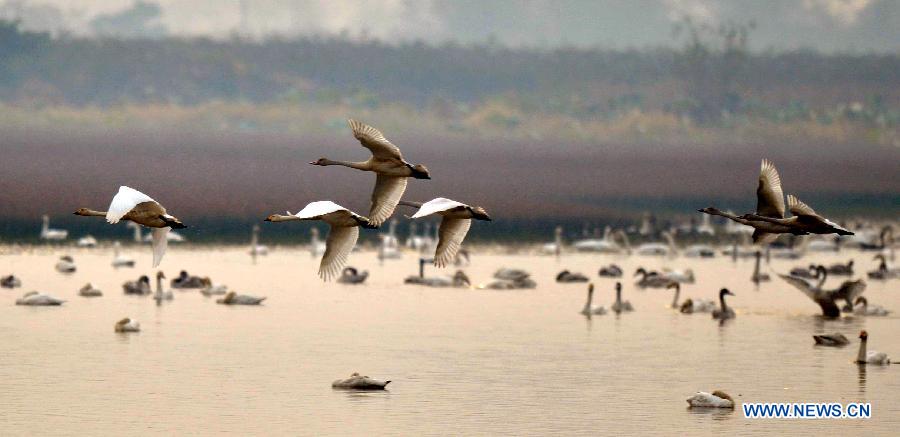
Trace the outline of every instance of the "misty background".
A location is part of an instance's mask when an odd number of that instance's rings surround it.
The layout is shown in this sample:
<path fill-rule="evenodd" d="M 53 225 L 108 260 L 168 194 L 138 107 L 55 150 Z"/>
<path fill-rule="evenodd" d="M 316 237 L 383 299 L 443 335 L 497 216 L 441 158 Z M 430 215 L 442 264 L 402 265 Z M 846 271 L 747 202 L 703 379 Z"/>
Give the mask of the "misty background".
<path fill-rule="evenodd" d="M 369 153 L 353 139 L 345 120 L 352 117 L 378 127 L 415 163 L 426 163 L 435 179 L 410 184 L 406 198 L 423 201 L 440 195 L 485 207 L 498 219 L 472 239 L 548 239 L 556 223 L 574 232 L 607 224 L 628 225 L 650 211 L 666 224 L 700 219 L 695 209 L 713 204 L 739 211 L 752 210 L 760 158 L 774 159 L 788 193 L 795 194 L 821 212 L 844 220 L 864 216 L 897 217 L 900 203 L 900 2 L 881 0 L 715 1 L 683 0 L 597 1 L 196 1 L 0 0 L 0 239 L 35 240 L 44 212 L 73 235 L 128 236 L 130 231 L 70 215 L 79 206 L 104 209 L 120 184 L 145 191 L 190 225 L 186 236 L 193 241 L 246 239 L 248 226 L 273 212 L 295 211 L 310 201 L 330 199 L 365 215 L 374 177 L 368 173 L 307 165 L 318 157 L 362 161 Z M 304 240 L 308 234 L 283 226 L 265 226 L 264 235 Z"/>

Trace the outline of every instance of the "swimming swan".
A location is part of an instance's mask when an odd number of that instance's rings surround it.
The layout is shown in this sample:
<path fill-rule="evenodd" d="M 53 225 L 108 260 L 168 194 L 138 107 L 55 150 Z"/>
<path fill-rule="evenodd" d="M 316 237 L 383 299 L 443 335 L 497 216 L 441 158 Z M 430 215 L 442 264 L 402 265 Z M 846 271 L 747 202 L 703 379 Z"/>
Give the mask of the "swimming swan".
<path fill-rule="evenodd" d="M 353 373 L 349 378 L 336 380 L 332 383 L 332 387 L 338 389 L 363 390 L 384 390 L 391 381 L 390 380 L 384 381 L 372 379 L 367 376 L 360 376 L 359 373 Z"/>
<path fill-rule="evenodd" d="M 0 287 L 5 288 L 10 288 L 10 289 L 14 288 L 21 287 L 22 283 L 21 280 L 13 275 L 8 275 L 0 278 Z"/>
<path fill-rule="evenodd" d="M 686 400 L 690 408 L 728 408 L 733 409 L 735 406 L 733 399 L 726 393 L 717 390 L 712 393 L 702 392 L 698 392 Z"/>
<path fill-rule="evenodd" d="M 123 290 L 124 294 L 131 294 L 144 295 L 151 294 L 152 292 L 148 276 L 142 275 L 138 280 L 134 281 L 128 281 L 123 284 Z"/>
<path fill-rule="evenodd" d="M 36 291 L 32 291 L 25 294 L 20 298 L 15 301 L 16 305 L 37 306 L 58 306 L 66 301 Z"/>
<path fill-rule="evenodd" d="M 606 309 L 602 306 L 594 306 L 592 305 L 594 289 L 594 284 L 590 283 L 588 289 L 588 293 L 587 300 L 580 314 L 587 316 L 596 315 L 601 315 L 606 314 Z"/>
<path fill-rule="evenodd" d="M 364 282 L 368 277 L 369 273 L 366 271 L 359 272 L 356 268 L 352 267 L 345 267 L 342 272 L 341 276 L 336 280 L 340 283 L 351 284 L 360 284 Z"/>
<path fill-rule="evenodd" d="M 434 265 L 438 267 L 444 267 L 454 261 L 457 253 L 471 225 L 471 219 L 492 221 L 484 208 L 477 206 L 473 207 L 456 201 L 444 198 L 436 198 L 423 204 L 418 202 L 400 201 L 401 205 L 420 208 L 417 212 L 410 217 L 414 219 L 436 214 L 443 217 L 439 229 L 438 242 L 434 254 Z"/>
<path fill-rule="evenodd" d="M 849 344 L 849 340 L 842 334 L 838 333 L 830 334 L 813 335 L 816 345 L 827 346 L 844 346 Z"/>
<path fill-rule="evenodd" d="M 712 312 L 715 308 L 715 303 L 708 300 L 693 300 L 689 298 L 680 304 L 678 302 L 680 295 L 680 283 L 676 282 L 672 282 L 666 287 L 669 289 L 675 289 L 675 291 L 671 305 L 671 308 L 677 309 L 684 314 L 691 314 L 697 312 Z"/>
<path fill-rule="evenodd" d="M 729 307 L 727 305 L 725 301 L 725 295 L 729 295 L 733 296 L 735 295 L 726 288 L 722 288 L 719 294 L 720 308 L 713 310 L 712 315 L 712 319 L 723 320 L 732 319 L 736 317 L 735 311 Z"/>
<path fill-rule="evenodd" d="M 154 299 L 159 303 L 164 300 L 173 300 L 174 296 L 172 290 L 163 291 L 163 280 L 165 277 L 164 272 L 160 271 L 157 274 L 157 287 Z"/>
<path fill-rule="evenodd" d="M 226 294 L 223 298 L 217 300 L 217 303 L 221 304 L 232 305 L 258 305 L 264 301 L 267 297 L 257 297 L 246 295 L 238 295 L 236 292 L 232 291 Z"/>
<path fill-rule="evenodd" d="M 635 311 L 629 301 L 622 301 L 621 296 L 621 292 L 622 286 L 620 282 L 617 282 L 615 286 L 616 294 L 616 298 L 615 302 L 611 306 L 611 310 L 618 314 L 622 312 L 626 312 Z"/>
<path fill-rule="evenodd" d="M 880 306 L 869 306 L 866 298 L 861 296 L 857 297 L 854 303 L 859 306 L 853 310 L 854 315 L 875 316 L 885 316 L 889 315 L 892 311 L 887 310 Z"/>
<path fill-rule="evenodd" d="M 864 329 L 859 335 L 860 343 L 856 361 L 857 364 L 868 364 L 887 365 L 891 364 L 890 360 L 886 353 L 882 352 L 871 351 L 867 352 L 867 342 L 868 334 Z"/>
<path fill-rule="evenodd" d="M 620 277 L 624 274 L 622 268 L 615 264 L 610 264 L 609 266 L 601 267 L 598 271 L 598 275 L 601 277 Z"/>
<path fill-rule="evenodd" d="M 140 323 L 137 321 L 127 317 L 118 321 L 114 326 L 114 332 L 120 333 L 135 332 L 140 332 Z"/>
<path fill-rule="evenodd" d="M 79 290 L 79 295 L 85 297 L 98 297 L 102 296 L 102 291 L 93 287 L 92 283 L 88 283 Z"/>
<path fill-rule="evenodd" d="M 72 257 L 68 255 L 60 257 L 59 261 L 56 263 L 55 268 L 58 272 L 65 273 L 74 273 L 76 270 L 76 266 Z"/>
<path fill-rule="evenodd" d="M 574 273 L 567 270 L 564 270 L 556 276 L 556 282 L 567 283 L 584 282 L 588 282 L 589 280 L 587 277 L 579 273 Z"/>
<path fill-rule="evenodd" d="M 121 245 L 118 241 L 114 243 L 114 257 L 111 263 L 114 268 L 127 267 L 135 267 L 135 260 L 129 257 L 120 254 L 120 249 Z"/>

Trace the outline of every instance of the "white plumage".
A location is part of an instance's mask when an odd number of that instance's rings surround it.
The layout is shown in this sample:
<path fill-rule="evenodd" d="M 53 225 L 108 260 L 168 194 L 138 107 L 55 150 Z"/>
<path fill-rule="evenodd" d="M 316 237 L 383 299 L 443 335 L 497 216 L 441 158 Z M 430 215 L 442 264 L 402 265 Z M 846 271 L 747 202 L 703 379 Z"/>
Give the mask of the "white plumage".
<path fill-rule="evenodd" d="M 447 198 L 437 198 L 420 205 L 418 211 L 410 217 L 414 219 L 428 216 L 434 214 L 443 216 L 439 231 L 439 240 L 435 250 L 434 263 L 436 267 L 444 267 L 454 261 L 457 253 L 471 225 L 471 219 L 491 220 L 481 207 L 473 207 Z M 411 206 L 416 204 L 409 202 Z"/>
<path fill-rule="evenodd" d="M 112 200 L 106 215 L 106 220 L 111 224 L 118 223 L 122 217 L 139 204 L 145 202 L 152 202 L 156 201 L 143 193 L 126 186 L 120 186 L 119 190 Z"/>

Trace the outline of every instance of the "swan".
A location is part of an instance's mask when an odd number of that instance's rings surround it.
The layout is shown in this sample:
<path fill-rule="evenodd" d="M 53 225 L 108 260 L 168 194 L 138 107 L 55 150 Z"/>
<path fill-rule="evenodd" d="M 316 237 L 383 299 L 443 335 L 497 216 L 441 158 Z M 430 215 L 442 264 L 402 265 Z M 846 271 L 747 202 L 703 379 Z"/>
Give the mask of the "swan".
<path fill-rule="evenodd" d="M 637 247 L 636 252 L 637 254 L 647 256 L 664 256 L 675 255 L 676 251 L 674 244 L 674 240 L 671 234 L 667 231 L 663 231 L 661 234 L 667 241 L 666 243 L 658 242 L 654 242 L 644 243 Z"/>
<path fill-rule="evenodd" d="M 202 277 L 190 275 L 183 269 L 176 278 L 172 279 L 170 284 L 172 288 L 180 289 L 193 288 L 203 288 L 207 286 L 209 279 Z"/>
<path fill-rule="evenodd" d="M 838 333 L 830 334 L 813 335 L 814 340 L 816 345 L 827 346 L 844 346 L 849 344 L 849 340 L 842 334 Z"/>
<path fill-rule="evenodd" d="M 49 228 L 49 216 L 45 215 L 42 215 L 42 228 L 40 234 L 40 238 L 46 240 L 65 240 L 69 234 L 67 230 Z"/>
<path fill-rule="evenodd" d="M 692 269 L 680 270 L 676 270 L 665 268 L 664 268 L 662 274 L 660 275 L 672 281 L 683 283 L 695 283 L 695 277 Z"/>
<path fill-rule="evenodd" d="M 312 227 L 310 230 L 310 253 L 313 258 L 323 256 L 326 250 L 326 243 L 320 240 L 320 236 L 319 231 L 317 227 Z"/>
<path fill-rule="evenodd" d="M 86 235 L 86 236 L 79 238 L 76 243 L 76 247 L 82 247 L 91 248 L 96 247 L 98 243 L 95 237 L 90 235 Z"/>
<path fill-rule="evenodd" d="M 336 280 L 340 283 L 351 284 L 362 284 L 368 277 L 369 273 L 366 271 L 359 272 L 356 268 L 352 267 L 345 267 L 342 272 L 341 276 Z"/>
<path fill-rule="evenodd" d="M 577 241 L 572 244 L 573 248 L 580 252 L 586 252 L 607 253 L 616 254 L 622 252 L 622 247 L 612 238 L 612 230 L 610 226 L 605 226 L 604 233 L 602 239 L 586 239 Z"/>
<path fill-rule="evenodd" d="M 874 316 L 885 316 L 889 315 L 892 311 L 887 310 L 880 306 L 869 306 L 866 298 L 861 296 L 856 298 L 854 303 L 860 307 L 854 309 L 853 312 L 855 315 Z"/>
<path fill-rule="evenodd" d="M 751 281 L 757 284 L 763 282 L 770 281 L 770 277 L 768 274 L 760 272 L 761 262 L 761 252 L 756 250 L 754 271 L 751 277 Z"/>
<path fill-rule="evenodd" d="M 436 214 L 443 217 L 439 228 L 438 243 L 434 255 L 434 265 L 438 267 L 444 267 L 455 260 L 457 252 L 471 225 L 471 219 L 487 221 L 492 220 L 483 207 L 477 206 L 473 207 L 453 200 L 439 197 L 424 203 L 405 201 L 400 201 L 401 205 L 419 208 L 417 212 L 410 217 L 414 219 Z"/>
<path fill-rule="evenodd" d="M 848 306 L 851 306 L 852 301 L 864 291 L 867 285 L 864 280 L 849 281 L 844 281 L 838 289 L 826 290 L 822 288 L 827 276 L 826 269 L 822 266 L 816 267 L 820 277 L 816 285 L 804 279 L 782 274 L 777 275 L 802 292 L 808 297 L 820 306 L 824 317 L 834 318 L 839 317 L 841 312 L 836 303 L 837 300 L 842 299 L 846 301 Z"/>
<path fill-rule="evenodd" d="M 112 200 L 107 212 L 97 211 L 86 208 L 80 208 L 74 212 L 75 215 L 84 216 L 94 216 L 105 217 L 108 223 L 115 224 L 122 220 L 127 220 L 148 227 L 152 228 L 153 268 L 158 266 L 166 250 L 168 240 L 167 235 L 171 229 L 187 228 L 179 219 L 169 214 L 163 206 L 145 194 L 126 186 L 120 186 L 119 190 Z"/>
<path fill-rule="evenodd" d="M 56 263 L 55 268 L 58 272 L 65 273 L 74 273 L 76 270 L 76 266 L 72 257 L 68 255 L 60 257 L 59 261 Z"/>
<path fill-rule="evenodd" d="M 806 268 L 798 267 L 794 268 L 789 272 L 790 276 L 807 279 L 812 279 L 817 278 L 818 275 L 815 264 L 811 264 Z"/>
<path fill-rule="evenodd" d="M 258 305 L 266 299 L 266 297 L 257 297 L 246 295 L 238 295 L 236 292 L 232 291 L 226 294 L 223 298 L 217 300 L 217 303 L 221 304 L 232 305 Z"/>
<path fill-rule="evenodd" d="M 13 275 L 8 275 L 0 278 L 0 287 L 5 288 L 10 288 L 10 289 L 14 288 L 21 287 L 22 283 L 21 280 Z"/>
<path fill-rule="evenodd" d="M 712 393 L 704 392 L 698 392 L 686 400 L 691 408 L 728 408 L 733 409 L 735 406 L 733 399 L 726 393 L 717 390 Z"/>
<path fill-rule="evenodd" d="M 114 257 L 111 263 L 114 268 L 125 267 L 134 267 L 135 263 L 134 259 L 120 254 L 120 246 L 121 246 L 119 242 L 114 242 Z"/>
<path fill-rule="evenodd" d="M 867 364 L 888 365 L 891 363 L 886 353 L 882 352 L 871 351 L 867 352 L 867 341 L 868 335 L 864 329 L 859 335 L 860 341 L 860 345 L 855 363 L 860 364 Z"/>
<path fill-rule="evenodd" d="M 365 390 L 385 390 L 386 386 L 391 382 L 390 380 L 384 381 L 373 379 L 367 376 L 360 376 L 359 373 L 353 373 L 349 378 L 336 380 L 332 383 L 332 387 L 338 389 Z"/>
<path fill-rule="evenodd" d="M 163 280 L 165 277 L 164 272 L 160 271 L 157 274 L 157 283 L 156 292 L 153 298 L 159 303 L 164 300 L 173 300 L 174 296 L 172 290 L 163 290 Z"/>
<path fill-rule="evenodd" d="M 695 244 L 688 247 L 684 249 L 682 253 L 685 257 L 694 258 L 711 258 L 715 257 L 715 249 L 709 245 L 701 244 Z M 704 217 L 709 217 L 708 215 L 704 215 Z"/>
<path fill-rule="evenodd" d="M 588 289 L 587 300 L 580 314 L 587 316 L 596 315 L 601 315 L 606 314 L 606 309 L 602 306 L 594 306 L 592 305 L 594 289 L 594 284 L 590 283 Z"/>
<path fill-rule="evenodd" d="M 127 317 L 118 321 L 114 326 L 114 331 L 118 333 L 136 332 L 140 332 L 140 323 L 133 319 Z"/>
<path fill-rule="evenodd" d="M 536 287 L 535 281 L 530 278 L 530 273 L 520 269 L 501 268 L 494 273 L 494 280 L 478 285 L 477 289 L 493 289 L 497 290 L 516 289 L 532 289 Z"/>
<path fill-rule="evenodd" d="M 123 284 L 123 288 L 124 294 L 129 294 L 146 295 L 152 292 L 150 284 L 149 277 L 143 274 L 138 280 L 134 281 L 129 281 Z"/>
<path fill-rule="evenodd" d="M 462 270 L 458 270 L 453 276 L 442 276 L 426 277 L 421 275 L 417 276 L 409 276 L 404 281 L 405 284 L 414 284 L 423 285 L 431 287 L 471 287 L 471 282 L 469 278 Z"/>
<path fill-rule="evenodd" d="M 888 268 L 886 258 L 883 254 L 878 254 L 873 258 L 880 260 L 879 266 L 876 270 L 868 272 L 867 274 L 869 278 L 883 280 L 887 279 L 900 278 L 900 269 L 894 268 Z"/>
<path fill-rule="evenodd" d="M 37 306 L 58 306 L 66 301 L 36 291 L 32 291 L 25 294 L 15 302 L 16 305 Z"/>
<path fill-rule="evenodd" d="M 323 280 L 327 281 L 338 275 L 341 271 L 358 239 L 360 226 L 371 229 L 375 228 L 366 217 L 361 216 L 331 201 L 316 201 L 310 203 L 297 213 L 292 216 L 288 211 L 288 215 L 273 214 L 267 217 L 264 221 L 275 222 L 313 220 L 322 220 L 330 226 L 330 230 L 326 240 L 326 249 L 321 261 L 318 274 Z"/>
<path fill-rule="evenodd" d="M 622 301 L 621 296 L 621 291 L 622 287 L 620 282 L 617 282 L 615 286 L 616 294 L 616 298 L 615 302 L 611 306 L 611 310 L 618 314 L 622 312 L 626 312 L 635 311 L 629 301 Z"/>
<path fill-rule="evenodd" d="M 719 293 L 720 308 L 718 308 L 712 311 L 712 318 L 714 319 L 721 320 L 732 319 L 736 317 L 735 311 L 729 307 L 727 305 L 725 301 L 725 295 L 729 295 L 733 296 L 735 295 L 726 288 L 722 288 Z"/>
<path fill-rule="evenodd" d="M 641 288 L 665 288 L 673 281 L 658 272 L 647 272 L 642 266 L 635 271 L 634 276 L 641 275 L 641 278 L 635 285 Z"/>
<path fill-rule="evenodd" d="M 380 226 L 393 212 L 405 191 L 407 186 L 407 178 L 412 177 L 418 179 L 431 179 L 427 168 L 421 164 L 412 165 L 403 159 L 400 149 L 385 138 L 381 132 L 370 126 L 351 119 L 349 124 L 355 138 L 372 153 L 371 159 L 363 162 L 356 162 L 334 161 L 324 158 L 309 163 L 318 166 L 340 165 L 364 171 L 370 171 L 376 173 L 376 182 L 371 198 L 372 202 L 369 214 L 369 220 L 372 226 Z"/>
<path fill-rule="evenodd" d="M 386 259 L 397 259 L 402 258 L 402 253 L 399 249 L 399 243 L 395 233 L 397 222 L 396 220 L 391 220 L 389 224 L 389 232 L 386 234 L 379 234 L 380 242 L 377 255 L 379 260 L 382 261 Z"/>
<path fill-rule="evenodd" d="M 544 254 L 551 254 L 558 257 L 562 254 L 563 240 L 562 242 L 563 229 L 561 226 L 557 226 L 554 230 L 554 241 L 552 242 L 543 244 L 540 249 L 540 252 Z"/>
<path fill-rule="evenodd" d="M 618 265 L 614 264 L 610 264 L 609 266 L 606 266 L 599 269 L 598 274 L 601 277 L 621 277 L 623 274 L 623 270 Z"/>
<path fill-rule="evenodd" d="M 98 297 L 102 296 L 102 291 L 93 287 L 92 283 L 88 283 L 79 290 L 79 295 L 85 297 Z"/>
<path fill-rule="evenodd" d="M 814 234 L 829 234 L 834 233 L 838 235 L 854 235 L 854 233 L 819 215 L 810 207 L 800 201 L 795 195 L 787 195 L 788 210 L 795 216 L 788 218 L 783 218 L 767 217 L 754 214 L 744 214 L 741 218 L 752 220 L 762 220 L 774 224 L 787 226 L 802 233 L 797 235 Z"/>
<path fill-rule="evenodd" d="M 680 312 L 684 314 L 691 314 L 697 312 L 712 312 L 715 308 L 715 303 L 708 300 L 693 300 L 689 298 L 680 304 L 678 302 L 680 295 L 680 291 L 681 287 L 679 282 L 672 282 L 666 287 L 669 289 L 675 289 L 675 291 L 671 305 L 671 308 L 675 309 L 679 309 Z"/>
<path fill-rule="evenodd" d="M 564 270 L 556 276 L 556 282 L 570 283 L 579 282 L 588 282 L 589 279 L 585 276 L 579 273 L 574 273 L 567 270 Z"/>
<path fill-rule="evenodd" d="M 783 194 L 780 177 L 773 163 L 766 159 L 762 159 L 757 194 L 757 203 L 756 214 L 746 214 L 739 217 L 733 214 L 721 211 L 713 207 L 704 208 L 698 211 L 708 214 L 721 216 L 738 223 L 753 227 L 752 242 L 763 245 L 774 241 L 780 233 L 791 233 L 804 236 L 807 232 L 797 227 L 767 219 L 776 219 L 780 220 L 784 218 L 785 208 Z"/>
<path fill-rule="evenodd" d="M 255 264 L 256 256 L 263 256 L 268 255 L 268 247 L 264 245 L 259 244 L 259 236 L 260 228 L 258 224 L 254 224 L 252 228 L 251 237 L 251 243 L 250 254 Z"/>
<path fill-rule="evenodd" d="M 208 297 L 214 295 L 222 295 L 227 293 L 228 289 L 227 285 L 215 284 L 212 283 L 209 277 L 204 277 L 202 281 L 203 281 L 203 286 L 200 291 L 203 295 Z"/>
<path fill-rule="evenodd" d="M 854 261 L 850 260 L 845 264 L 833 264 L 826 269 L 828 274 L 834 275 L 849 276 L 853 276 L 853 269 Z"/>

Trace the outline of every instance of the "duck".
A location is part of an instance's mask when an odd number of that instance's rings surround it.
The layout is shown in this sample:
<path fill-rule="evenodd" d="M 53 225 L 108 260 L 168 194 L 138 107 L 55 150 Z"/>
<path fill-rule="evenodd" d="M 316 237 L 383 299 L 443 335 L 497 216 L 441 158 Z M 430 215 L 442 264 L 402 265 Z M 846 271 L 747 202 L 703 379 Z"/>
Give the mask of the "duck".
<path fill-rule="evenodd" d="M 164 300 L 174 300 L 174 295 L 172 290 L 163 290 L 163 280 L 165 277 L 164 272 L 160 271 L 157 274 L 157 281 L 156 292 L 153 299 L 159 303 Z"/>
<path fill-rule="evenodd" d="M 417 179 L 431 179 L 428 169 L 422 164 L 411 164 L 404 160 L 399 148 L 386 139 L 380 131 L 368 125 L 352 119 L 348 121 L 354 137 L 373 154 L 369 160 L 361 162 L 334 161 L 323 157 L 309 164 L 320 166 L 338 165 L 376 173 L 376 183 L 371 197 L 372 201 L 368 219 L 372 226 L 379 226 L 390 217 L 401 199 L 407 187 L 407 179 L 411 177 Z"/>
<path fill-rule="evenodd" d="M 208 285 L 209 278 L 191 275 L 183 269 L 179 274 L 179 276 L 171 280 L 170 286 L 177 289 L 196 288 L 203 288 Z"/>
<path fill-rule="evenodd" d="M 228 289 L 227 285 L 217 284 L 213 284 L 209 277 L 203 277 L 203 286 L 200 290 L 201 294 L 208 297 L 215 295 L 223 295 L 227 293 Z"/>
<path fill-rule="evenodd" d="M 418 208 L 417 212 L 409 218 L 415 219 L 435 214 L 442 216 L 437 243 L 434 254 L 434 266 L 441 268 L 455 261 L 457 253 L 471 225 L 472 219 L 483 221 L 493 221 L 483 207 L 464 204 L 450 199 L 439 197 L 424 203 L 408 201 L 400 201 L 401 205 Z"/>
<path fill-rule="evenodd" d="M 369 275 L 368 271 L 364 271 L 360 272 L 356 268 L 348 266 L 344 268 L 341 275 L 337 280 L 337 282 L 347 284 L 361 284 L 365 282 Z"/>
<path fill-rule="evenodd" d="M 217 300 L 217 304 L 236 305 L 258 305 L 264 301 L 267 297 L 257 297 L 246 295 L 240 295 L 233 291 L 229 291 L 223 298 Z"/>
<path fill-rule="evenodd" d="M 60 257 L 58 262 L 56 263 L 55 268 L 58 272 L 70 274 L 76 272 L 76 266 L 73 257 L 65 255 Z"/>
<path fill-rule="evenodd" d="M 602 306 L 594 306 L 592 305 L 594 289 L 594 284 L 590 283 L 588 289 L 588 293 L 587 300 L 580 314 L 587 316 L 596 315 L 601 315 L 606 314 L 606 309 Z"/>
<path fill-rule="evenodd" d="M 342 270 L 348 259 L 350 253 L 353 249 L 359 236 L 359 227 L 373 229 L 377 227 L 371 224 L 368 218 L 359 215 L 350 210 L 330 201 L 316 201 L 310 203 L 297 213 L 287 215 L 271 214 L 264 221 L 273 222 L 321 220 L 328 224 L 330 228 L 326 241 L 326 250 L 321 260 L 318 274 L 321 279 L 328 281 L 337 276 Z"/>
<path fill-rule="evenodd" d="M 887 310 L 880 306 L 869 306 L 866 298 L 859 295 L 854 302 L 855 306 L 859 307 L 854 308 L 853 312 L 855 315 L 874 316 L 885 316 L 889 315 L 892 311 Z"/>
<path fill-rule="evenodd" d="M 120 250 L 121 244 L 118 242 L 114 242 L 114 257 L 111 264 L 114 268 L 127 267 L 135 267 L 135 260 L 129 257 L 120 254 Z"/>
<path fill-rule="evenodd" d="M 140 323 L 133 319 L 127 317 L 118 321 L 114 326 L 114 332 L 120 333 L 139 332 L 140 330 Z"/>
<path fill-rule="evenodd" d="M 44 240 L 65 240 L 68 235 L 68 231 L 61 229 L 55 229 L 49 228 L 49 215 L 42 215 L 42 228 L 40 234 L 40 238 Z"/>
<path fill-rule="evenodd" d="M 148 275 L 142 275 L 138 280 L 134 281 L 128 281 L 123 284 L 123 288 L 124 294 L 131 294 L 144 295 L 151 294 L 152 290 L 150 284 Z"/>
<path fill-rule="evenodd" d="M 879 266 L 876 270 L 868 272 L 867 274 L 870 279 L 886 280 L 887 279 L 900 278 L 900 269 L 894 268 L 888 268 L 886 259 L 885 255 L 881 254 L 877 254 L 873 259 L 880 260 Z"/>
<path fill-rule="evenodd" d="M 723 320 L 732 319 L 736 317 L 735 311 L 726 305 L 725 296 L 728 295 L 735 296 L 732 292 L 725 288 L 722 288 L 719 293 L 720 308 L 718 308 L 712 311 L 712 318 L 718 320 Z"/>
<path fill-rule="evenodd" d="M 868 364 L 883 365 L 887 365 L 891 364 L 890 360 L 886 353 L 882 352 L 870 351 L 867 352 L 867 343 L 868 335 L 864 329 L 859 335 L 860 341 L 860 345 L 855 363 L 863 365 Z"/>
<path fill-rule="evenodd" d="M 690 408 L 725 408 L 732 409 L 736 406 L 733 400 L 727 393 L 718 390 L 711 393 L 705 392 L 698 392 L 686 400 Z"/>
<path fill-rule="evenodd" d="M 784 219 L 785 209 L 784 200 L 780 177 L 773 163 L 766 159 L 762 159 L 757 190 L 757 203 L 756 214 L 750 215 L 737 216 L 732 213 L 721 211 L 714 207 L 709 207 L 698 210 L 709 215 L 716 215 L 724 217 L 732 221 L 754 228 L 752 239 L 753 243 L 763 245 L 773 242 L 780 233 L 791 233 L 797 235 L 804 235 L 808 233 L 799 228 L 776 222 L 766 220 L 762 218 Z"/>
<path fill-rule="evenodd" d="M 635 285 L 641 288 L 666 288 L 672 280 L 657 272 L 649 272 L 642 267 L 640 267 L 635 272 L 634 276 L 641 275 L 641 278 Z"/>
<path fill-rule="evenodd" d="M 385 381 L 373 379 L 367 376 L 360 376 L 359 373 L 354 372 L 349 378 L 336 380 L 332 383 L 332 387 L 336 389 L 363 390 L 385 390 L 387 385 L 392 381 L 388 380 Z"/>
<path fill-rule="evenodd" d="M 852 276 L 854 272 L 853 268 L 854 264 L 854 260 L 850 260 L 845 264 L 833 264 L 826 269 L 827 273 L 832 275 L 841 276 Z"/>
<path fill-rule="evenodd" d="M 681 284 L 677 282 L 672 282 L 667 287 L 667 289 L 674 289 L 675 291 L 671 305 L 671 308 L 676 309 L 683 314 L 691 314 L 697 312 L 712 312 L 715 308 L 715 303 L 708 300 L 697 300 L 695 301 L 689 298 L 680 304 L 678 302 L 680 295 Z"/>
<path fill-rule="evenodd" d="M 801 201 L 795 195 L 787 195 L 788 210 L 795 216 L 789 218 L 777 217 L 769 217 L 756 214 L 746 214 L 740 217 L 749 220 L 760 220 L 774 224 L 787 226 L 796 232 L 791 232 L 797 235 L 816 234 L 836 234 L 842 236 L 854 235 L 854 233 L 827 219 L 818 214 L 810 207 Z"/>
<path fill-rule="evenodd" d="M 621 294 L 622 286 L 620 282 L 617 282 L 615 286 L 616 294 L 616 298 L 615 302 L 611 306 L 611 310 L 618 314 L 624 312 L 629 312 L 634 311 L 634 309 L 629 301 L 622 301 Z"/>
<path fill-rule="evenodd" d="M 152 228 L 153 268 L 157 267 L 161 261 L 166 250 L 168 239 L 167 235 L 171 229 L 181 229 L 186 227 L 181 220 L 168 213 L 165 207 L 142 192 L 126 186 L 120 186 L 106 212 L 98 211 L 87 208 L 80 208 L 75 211 L 74 215 L 105 217 L 108 223 L 115 224 L 122 220 L 126 220 L 147 227 Z"/>
<path fill-rule="evenodd" d="M 755 260 L 755 264 L 754 271 L 751 277 L 751 281 L 757 284 L 763 282 L 770 281 L 770 277 L 768 274 L 760 272 L 761 262 L 761 252 L 756 250 Z"/>
<path fill-rule="evenodd" d="M 258 224 L 254 224 L 251 231 L 251 243 L 250 254 L 254 262 L 255 262 L 257 256 L 263 256 L 268 255 L 268 247 L 264 245 L 259 244 L 259 236 L 260 228 Z"/>
<path fill-rule="evenodd" d="M 845 300 L 849 306 L 852 306 L 851 302 L 864 291 L 867 285 L 864 280 L 848 281 L 844 281 L 838 289 L 826 290 L 822 288 L 827 276 L 827 272 L 823 266 L 816 267 L 820 277 L 816 285 L 804 279 L 782 274 L 777 275 L 802 292 L 821 307 L 823 317 L 834 318 L 840 317 L 841 312 L 836 302 L 838 300 Z"/>
<path fill-rule="evenodd" d="M 10 288 L 10 289 L 14 288 L 21 287 L 22 283 L 21 280 L 13 275 L 8 275 L 0 278 L 0 287 L 5 288 Z"/>
<path fill-rule="evenodd" d="M 838 346 L 844 346 L 849 344 L 849 340 L 842 334 L 838 333 L 828 334 L 813 335 L 814 340 L 816 345 L 837 347 Z"/>
<path fill-rule="evenodd" d="M 609 266 L 601 267 L 598 271 L 598 275 L 601 277 L 608 277 L 617 278 L 622 276 L 623 272 L 622 268 L 615 264 L 610 264 Z"/>
<path fill-rule="evenodd" d="M 79 295 L 85 297 L 98 297 L 102 296 L 102 291 L 93 287 L 92 283 L 88 283 L 79 290 Z"/>
<path fill-rule="evenodd" d="M 583 282 L 587 282 L 590 280 L 582 274 L 578 273 L 574 273 L 567 270 L 562 270 L 556 277 L 556 282 L 568 283 Z"/>
<path fill-rule="evenodd" d="M 35 306 L 58 306 L 66 302 L 65 300 L 59 299 L 52 296 L 35 291 L 32 291 L 25 294 L 15 302 L 16 305 Z"/>

